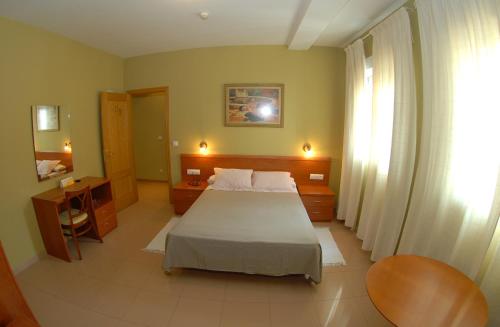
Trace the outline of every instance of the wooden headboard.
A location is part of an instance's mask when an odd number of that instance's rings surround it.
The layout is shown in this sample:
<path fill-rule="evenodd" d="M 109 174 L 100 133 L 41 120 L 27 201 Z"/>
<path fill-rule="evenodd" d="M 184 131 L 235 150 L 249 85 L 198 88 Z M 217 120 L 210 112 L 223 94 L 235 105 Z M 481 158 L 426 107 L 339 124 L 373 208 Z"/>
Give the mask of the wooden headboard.
<path fill-rule="evenodd" d="M 43 152 L 35 151 L 35 159 L 38 160 L 60 160 L 63 165 L 67 167 L 66 171 L 69 172 L 73 171 L 73 168 L 72 153 L 60 152 Z"/>
<path fill-rule="evenodd" d="M 327 185 L 329 181 L 331 161 L 330 157 L 322 157 L 308 158 L 297 156 L 267 156 L 245 155 L 224 155 L 220 154 L 214 155 L 190 154 L 181 154 L 181 175 L 183 181 L 187 181 L 191 178 L 187 174 L 187 169 L 200 169 L 201 181 L 207 180 L 214 172 L 213 168 L 217 167 L 224 168 L 228 168 L 251 169 L 259 171 L 289 171 L 297 184 L 303 185 L 308 184 Z M 308 175 L 312 173 L 325 175 L 323 180 L 310 180 Z"/>

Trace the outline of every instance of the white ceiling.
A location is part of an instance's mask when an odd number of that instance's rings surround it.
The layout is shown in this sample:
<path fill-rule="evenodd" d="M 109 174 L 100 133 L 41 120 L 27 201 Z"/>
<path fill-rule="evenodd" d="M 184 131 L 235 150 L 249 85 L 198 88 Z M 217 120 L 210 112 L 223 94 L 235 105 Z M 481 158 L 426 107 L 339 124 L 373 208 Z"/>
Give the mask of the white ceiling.
<path fill-rule="evenodd" d="M 311 45 L 332 46 L 341 46 L 360 30 L 374 20 L 398 0 L 0 0 L 0 16 L 34 25 L 117 55 L 127 57 L 159 52 L 193 48 L 236 45 L 288 45 L 290 49 L 308 49 Z M 197 15 L 202 11 L 206 11 L 210 14 L 208 20 L 203 20 Z"/>

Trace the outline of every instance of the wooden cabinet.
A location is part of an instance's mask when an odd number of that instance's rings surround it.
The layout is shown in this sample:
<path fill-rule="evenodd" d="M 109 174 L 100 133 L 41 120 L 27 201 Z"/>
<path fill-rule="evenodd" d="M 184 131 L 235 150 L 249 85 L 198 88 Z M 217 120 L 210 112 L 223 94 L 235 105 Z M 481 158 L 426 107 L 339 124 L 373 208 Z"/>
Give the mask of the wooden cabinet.
<path fill-rule="evenodd" d="M 112 230 L 117 227 L 117 217 L 112 194 L 111 184 L 109 180 L 105 178 L 95 177 L 85 177 L 74 184 L 64 189 L 55 188 L 31 197 L 35 211 L 38 224 L 47 253 L 51 255 L 67 261 L 71 261 L 70 254 L 60 224 L 59 214 L 66 209 L 64 202 L 64 194 L 66 190 L 74 190 L 89 186 L 92 195 L 93 207 L 94 209 L 93 214 L 97 224 L 97 232 L 101 238 Z"/>
<path fill-rule="evenodd" d="M 330 221 L 333 219 L 333 215 L 335 206 L 335 193 L 330 190 L 327 185 L 298 185 L 299 194 L 305 207 L 309 217 L 311 221 Z"/>
<path fill-rule="evenodd" d="M 201 182 L 200 185 L 196 186 L 189 185 L 187 181 L 183 181 L 173 187 L 173 195 L 174 209 L 175 213 L 181 215 L 185 213 L 202 193 L 204 189 L 208 186 L 207 182 Z"/>

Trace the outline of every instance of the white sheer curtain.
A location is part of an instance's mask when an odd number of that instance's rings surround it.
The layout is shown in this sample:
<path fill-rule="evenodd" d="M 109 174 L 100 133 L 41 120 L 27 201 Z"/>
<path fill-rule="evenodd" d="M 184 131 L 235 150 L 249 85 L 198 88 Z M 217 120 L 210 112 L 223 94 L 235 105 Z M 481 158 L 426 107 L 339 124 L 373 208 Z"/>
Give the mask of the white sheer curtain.
<path fill-rule="evenodd" d="M 365 57 L 363 44 L 362 40 L 358 40 L 346 48 L 346 101 L 344 133 L 343 160 L 341 177 L 340 194 L 337 218 L 341 220 L 346 220 L 345 224 L 350 227 L 353 227 L 356 221 L 360 201 L 364 170 L 364 161 L 367 155 L 367 145 L 369 141 L 370 104 L 365 83 Z"/>
<path fill-rule="evenodd" d="M 377 260 L 383 257 L 393 255 L 396 249 L 408 202 L 414 168 L 416 145 L 416 93 L 410 20 L 406 9 L 402 8 L 370 32 L 373 36 L 373 100 L 370 154 L 367 169 L 366 184 L 357 234 L 363 241 L 362 249 L 372 250 L 372 260 Z"/>
<path fill-rule="evenodd" d="M 494 245 L 492 241 L 500 214 L 499 198 L 500 194 L 500 61 L 499 0 L 416 0 L 422 46 L 424 97 L 422 136 L 418 168 L 408 213 L 398 253 L 411 253 L 429 256 L 453 265 L 474 279 L 485 261 L 487 250 Z M 489 267 L 483 280 L 484 288 L 492 301 L 491 294 L 500 295 L 500 277 L 489 274 L 500 271 L 498 253 L 486 261 Z M 498 308 L 500 301 L 498 297 L 495 303 Z M 496 286 L 496 291 L 489 291 Z"/>

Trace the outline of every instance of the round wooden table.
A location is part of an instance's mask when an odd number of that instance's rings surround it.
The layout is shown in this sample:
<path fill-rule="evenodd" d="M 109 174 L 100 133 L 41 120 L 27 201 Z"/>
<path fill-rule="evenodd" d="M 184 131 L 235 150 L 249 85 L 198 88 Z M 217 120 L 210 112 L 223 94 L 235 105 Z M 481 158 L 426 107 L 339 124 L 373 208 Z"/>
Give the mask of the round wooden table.
<path fill-rule="evenodd" d="M 366 283 L 368 294 L 375 306 L 385 318 L 397 326 L 469 326 L 485 326 L 488 318 L 488 307 L 484 296 L 476 285 L 464 274 L 444 263 L 425 257 L 410 255 L 399 255 L 388 257 L 374 264 L 369 270 L 366 277 Z"/>

